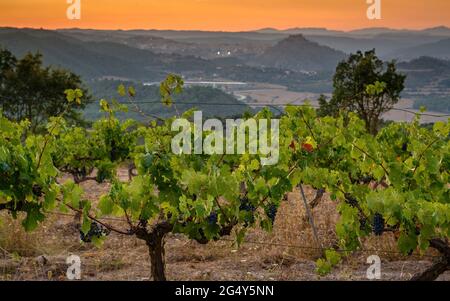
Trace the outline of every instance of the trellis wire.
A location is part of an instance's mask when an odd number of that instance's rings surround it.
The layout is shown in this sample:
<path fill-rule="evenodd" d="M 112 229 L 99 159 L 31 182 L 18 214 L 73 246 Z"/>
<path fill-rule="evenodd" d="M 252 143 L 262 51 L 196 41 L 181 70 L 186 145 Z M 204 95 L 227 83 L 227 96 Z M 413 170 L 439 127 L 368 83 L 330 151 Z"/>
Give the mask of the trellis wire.
<path fill-rule="evenodd" d="M 356 249 L 358 250 L 342 249 L 343 248 L 336 249 L 332 248 L 337 252 L 346 253 L 354 252 L 375 253 L 386 253 L 395 255 L 408 256 L 425 257 L 434 258 L 438 258 L 442 256 L 437 255 L 421 254 L 417 254 L 407 255 L 401 252 L 379 249 Z M 303 246 L 290 244 L 256 241 L 245 240 L 241 243 L 249 244 L 253 244 L 270 246 L 283 247 L 287 247 L 297 249 L 302 249 L 320 251 L 322 252 L 325 248 L 323 247 L 319 247 Z M 101 218 L 97 218 L 100 220 L 104 220 L 117 221 L 126 223 L 127 221 L 125 219 L 106 217 Z M 55 212 L 47 212 L 52 214 L 70 217 L 75 217 L 75 214 L 71 214 Z M 234 243 L 237 241 L 232 239 L 221 238 L 219 241 L 233 242 Z M 23 249 L 24 251 L 31 249 Z"/>

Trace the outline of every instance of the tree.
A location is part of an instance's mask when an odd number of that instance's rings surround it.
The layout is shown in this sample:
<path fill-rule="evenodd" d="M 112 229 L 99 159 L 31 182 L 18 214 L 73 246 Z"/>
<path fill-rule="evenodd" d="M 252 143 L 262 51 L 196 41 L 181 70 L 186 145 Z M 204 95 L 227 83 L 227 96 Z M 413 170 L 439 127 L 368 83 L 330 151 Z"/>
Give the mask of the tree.
<path fill-rule="evenodd" d="M 385 63 L 376 56 L 375 49 L 364 53 L 359 51 L 355 54 L 350 55 L 348 59 L 338 64 L 333 80 L 333 85 L 334 89 L 332 98 L 329 102 L 322 96 L 319 100 L 320 107 L 319 114 L 323 116 L 328 115 L 337 116 L 340 110 L 351 111 L 355 112 L 365 121 L 368 131 L 372 134 L 376 134 L 379 129 L 382 115 L 393 108 L 400 98 L 400 94 L 404 88 L 404 83 L 406 76 L 398 73 L 396 69 L 395 61 Z"/>
<path fill-rule="evenodd" d="M 34 132 L 41 130 L 42 126 L 50 117 L 60 115 L 65 109 L 66 98 L 65 91 L 68 89 L 80 89 L 83 93 L 83 97 L 80 106 L 71 108 L 65 112 L 64 118 L 71 122 L 82 122 L 80 110 L 84 108 L 92 99 L 84 88 L 83 89 L 81 78 L 77 75 L 66 70 L 43 67 L 42 54 L 27 54 L 21 59 L 16 59 L 13 54 L 7 50 L 0 50 L 0 107 L 6 117 L 12 120 L 19 121 L 27 119 L 32 123 L 30 129 Z"/>

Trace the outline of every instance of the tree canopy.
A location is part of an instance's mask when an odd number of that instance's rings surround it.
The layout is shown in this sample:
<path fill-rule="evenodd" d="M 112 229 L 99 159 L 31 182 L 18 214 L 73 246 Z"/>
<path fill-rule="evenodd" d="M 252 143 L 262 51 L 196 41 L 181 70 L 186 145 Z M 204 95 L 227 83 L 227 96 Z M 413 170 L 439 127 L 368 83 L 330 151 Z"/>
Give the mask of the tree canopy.
<path fill-rule="evenodd" d="M 66 111 L 64 117 L 70 122 L 78 123 L 82 122 L 80 111 L 91 101 L 91 98 L 83 86 L 81 78 L 77 75 L 66 70 L 48 67 L 43 66 L 42 55 L 38 53 L 34 54 L 29 53 L 19 60 L 9 51 L 5 49 L 0 49 L 0 108 L 5 116 L 12 120 L 19 121 L 27 119 L 31 122 L 31 130 L 35 132 L 40 130 L 40 128 L 50 117 L 59 115 L 65 110 L 66 98 L 65 91 L 68 89 L 78 89 L 83 91 L 83 98 L 80 105 L 75 108 Z"/>
<path fill-rule="evenodd" d="M 404 84 L 406 76 L 397 72 L 395 61 L 388 62 L 384 62 L 376 56 L 375 49 L 364 53 L 359 51 L 355 54 L 350 55 L 348 59 L 338 64 L 333 80 L 334 94 L 328 102 L 324 96 L 319 99 L 320 107 L 319 113 L 323 116 L 329 115 L 336 116 L 342 110 L 356 112 L 366 123 L 366 127 L 370 133 L 376 134 L 379 128 L 381 120 L 383 114 L 392 109 L 400 99 L 400 95 L 404 88 Z"/>

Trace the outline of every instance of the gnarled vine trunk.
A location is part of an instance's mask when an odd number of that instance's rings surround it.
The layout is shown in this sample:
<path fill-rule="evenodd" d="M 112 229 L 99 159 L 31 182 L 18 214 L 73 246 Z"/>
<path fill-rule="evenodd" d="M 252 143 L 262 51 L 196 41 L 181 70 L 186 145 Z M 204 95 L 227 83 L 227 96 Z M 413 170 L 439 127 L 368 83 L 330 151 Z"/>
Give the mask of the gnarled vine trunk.
<path fill-rule="evenodd" d="M 146 242 L 149 250 L 149 254 L 151 265 L 151 274 L 154 281 L 166 281 L 165 270 L 165 260 L 164 239 L 165 235 L 161 237 L 157 237 L 150 243 Z"/>
<path fill-rule="evenodd" d="M 146 229 L 146 224 L 140 226 L 136 231 L 136 236 L 140 239 L 144 240 L 148 248 L 151 266 L 151 275 L 154 281 L 166 281 L 165 268 L 165 260 L 164 239 L 167 233 L 172 232 L 173 225 L 167 222 L 163 221 L 158 223 L 152 227 L 150 231 Z"/>
<path fill-rule="evenodd" d="M 437 279 L 440 275 L 449 269 L 449 265 L 446 259 L 444 258 L 443 258 L 437 262 L 430 267 L 425 271 L 421 273 L 416 275 L 412 278 L 411 277 L 411 281 L 433 281 Z"/>
<path fill-rule="evenodd" d="M 436 280 L 439 276 L 448 270 L 450 270 L 450 247 L 446 241 L 439 239 L 434 239 L 430 241 L 430 246 L 435 249 L 439 251 L 443 256 L 439 261 L 435 263 L 425 271 L 416 275 L 411 278 L 411 281 L 432 281 Z"/>

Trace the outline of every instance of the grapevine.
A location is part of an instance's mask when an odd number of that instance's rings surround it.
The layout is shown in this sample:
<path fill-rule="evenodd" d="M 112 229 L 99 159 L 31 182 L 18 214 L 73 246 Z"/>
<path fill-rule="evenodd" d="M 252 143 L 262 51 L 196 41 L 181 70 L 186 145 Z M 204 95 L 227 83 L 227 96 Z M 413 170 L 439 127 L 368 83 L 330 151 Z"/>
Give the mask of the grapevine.
<path fill-rule="evenodd" d="M 308 106 L 288 106 L 280 121 L 279 160 L 276 165 L 261 166 L 261 154 L 230 155 L 178 154 L 172 153 L 171 144 L 176 133 L 171 127 L 175 117 L 151 122 L 147 125 L 140 125 L 130 120 L 120 121 L 115 115 L 127 108 L 115 101 L 101 100 L 100 105 L 105 116 L 94 123 L 92 129 L 69 126 L 61 117 L 50 119 L 45 135 L 30 134 L 28 122 L 13 122 L 0 115 L 0 210 L 27 213 L 22 223 L 26 230 L 34 230 L 45 217 L 46 211 L 56 209 L 76 211 L 81 217 L 80 237 L 83 241 L 101 243 L 110 231 L 144 240 L 149 250 L 153 280 L 165 280 L 164 257 L 164 239 L 168 233 L 180 233 L 201 243 L 206 243 L 234 233 L 238 243 L 242 242 L 246 231 L 254 225 L 268 231 L 272 229 L 279 205 L 293 188 L 303 184 L 320 188 L 313 203 L 315 207 L 326 190 L 338 205 L 340 220 L 336 227 L 339 247 L 353 252 L 360 248 L 362 239 L 372 234 L 381 235 L 388 231 L 395 232 L 399 250 L 406 254 L 416 251 L 425 252 L 431 247 L 443 254 L 439 267 L 450 262 L 450 249 L 447 242 L 450 232 L 450 193 L 449 189 L 450 147 L 448 122 L 437 122 L 432 129 L 421 128 L 418 116 L 412 123 L 390 123 L 375 136 L 368 133 L 364 123 L 356 114 L 350 113 L 334 117 L 318 117 L 315 110 Z M 82 199 L 83 191 L 79 184 L 86 180 L 109 181 L 112 188 L 97 202 Z M 172 106 L 171 95 L 182 88 L 182 79 L 172 75 L 162 86 L 163 102 Z M 328 249 L 318 263 L 318 273 L 324 274 L 341 261 L 341 256 Z M 122 182 L 117 179 L 117 168 L 124 163 L 132 165 L 137 172 L 130 173 L 130 182 Z M 126 221 L 126 229 L 119 229 L 100 222 L 101 217 L 113 215 Z M 253 116 L 256 120 L 272 118 L 270 110 L 262 110 Z M 73 180 L 62 184 L 57 180 L 63 172 L 71 173 Z M 192 110 L 180 114 L 194 128 Z"/>

